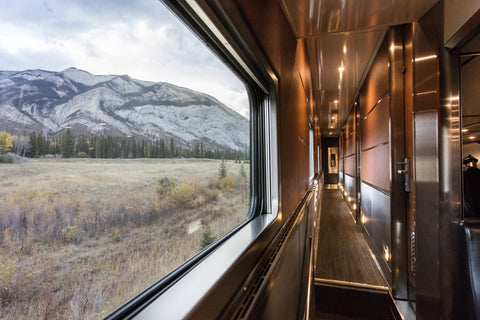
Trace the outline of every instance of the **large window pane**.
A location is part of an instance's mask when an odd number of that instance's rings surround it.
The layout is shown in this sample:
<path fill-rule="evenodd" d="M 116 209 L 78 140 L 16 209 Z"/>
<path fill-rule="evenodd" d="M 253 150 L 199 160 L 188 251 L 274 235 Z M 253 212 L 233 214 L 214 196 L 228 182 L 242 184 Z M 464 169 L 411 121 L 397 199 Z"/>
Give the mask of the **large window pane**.
<path fill-rule="evenodd" d="M 157 0 L 129 1 L 38 1 L 16 0 L 3 3 L 0 20 L 0 318 L 96 319 L 105 316 L 180 265 L 202 249 L 247 219 L 250 200 L 250 127 L 248 97 L 243 83 Z"/>

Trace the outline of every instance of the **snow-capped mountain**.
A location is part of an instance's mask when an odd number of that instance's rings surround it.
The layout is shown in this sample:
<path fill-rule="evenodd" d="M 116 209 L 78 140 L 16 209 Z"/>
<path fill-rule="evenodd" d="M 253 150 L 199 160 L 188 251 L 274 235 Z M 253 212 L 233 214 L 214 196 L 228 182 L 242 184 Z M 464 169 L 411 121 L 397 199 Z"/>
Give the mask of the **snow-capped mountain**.
<path fill-rule="evenodd" d="M 249 142 L 249 121 L 216 99 L 206 94 L 162 82 L 152 82 L 137 80 L 125 75 L 94 75 L 73 67 L 59 72 L 36 70 L 14 71 L 0 71 L 0 131 L 6 131 L 12 134 L 20 134 L 36 131 L 51 135 L 62 131 L 67 127 L 71 127 L 74 135 L 85 134 L 102 134 L 118 136 L 135 136 L 148 139 L 173 138 L 176 142 L 188 146 L 194 141 L 202 141 L 208 145 L 233 149 L 245 149 Z"/>

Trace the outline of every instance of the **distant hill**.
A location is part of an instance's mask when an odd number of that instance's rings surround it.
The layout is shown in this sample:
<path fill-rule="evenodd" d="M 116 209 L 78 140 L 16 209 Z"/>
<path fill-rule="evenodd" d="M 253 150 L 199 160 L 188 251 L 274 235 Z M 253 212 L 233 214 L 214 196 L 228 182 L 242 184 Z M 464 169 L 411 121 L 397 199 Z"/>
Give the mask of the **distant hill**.
<path fill-rule="evenodd" d="M 12 134 L 21 134 L 34 131 L 52 135 L 63 132 L 66 127 L 70 127 L 74 135 L 89 134 L 102 134 L 122 137 L 131 136 L 152 140 L 156 139 L 175 140 L 176 144 L 188 146 L 197 141 L 202 141 L 206 146 L 233 149 L 247 149 L 249 142 L 249 121 L 213 97 L 206 94 L 162 82 L 152 82 L 137 80 L 125 75 L 93 75 L 85 71 L 74 68 L 69 68 L 60 72 L 40 70 L 10 71 L 0 71 L 0 131 L 6 131 Z"/>

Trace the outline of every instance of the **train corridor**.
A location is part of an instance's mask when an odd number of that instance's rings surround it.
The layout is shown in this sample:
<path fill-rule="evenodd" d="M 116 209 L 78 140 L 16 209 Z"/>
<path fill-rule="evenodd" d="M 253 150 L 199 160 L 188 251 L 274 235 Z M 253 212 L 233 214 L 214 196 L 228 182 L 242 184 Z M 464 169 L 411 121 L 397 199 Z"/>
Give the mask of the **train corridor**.
<path fill-rule="evenodd" d="M 391 297 L 389 286 L 380 266 L 383 262 L 371 241 L 361 225 L 356 224 L 352 214 L 347 204 L 343 198 L 340 190 L 324 188 L 320 219 L 320 229 L 318 241 L 317 256 L 315 266 L 315 299 L 316 319 L 350 319 L 354 318 L 363 319 L 375 318 L 390 319 L 400 319 L 401 317 Z"/>

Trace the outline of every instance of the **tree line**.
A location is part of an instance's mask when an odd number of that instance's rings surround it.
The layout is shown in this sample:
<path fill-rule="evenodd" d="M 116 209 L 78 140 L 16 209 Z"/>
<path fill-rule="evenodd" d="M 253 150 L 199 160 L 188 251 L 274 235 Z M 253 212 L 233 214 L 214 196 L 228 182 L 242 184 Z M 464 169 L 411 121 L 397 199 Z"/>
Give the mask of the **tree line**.
<path fill-rule="evenodd" d="M 64 158 L 173 158 L 181 157 L 190 158 L 228 159 L 229 160 L 248 160 L 250 155 L 248 151 L 244 150 L 238 150 L 213 148 L 206 148 L 201 141 L 195 142 L 191 148 L 177 146 L 173 138 L 168 141 L 162 139 L 151 140 L 134 138 L 134 136 L 128 137 L 116 137 L 108 135 L 82 135 L 75 137 L 68 127 L 61 136 L 46 136 L 42 133 L 33 132 L 28 134 L 13 136 L 5 132 L 0 132 L 0 154 L 4 154 L 8 152 L 13 152 L 23 157 L 36 158 L 49 155 L 60 156 Z"/>

